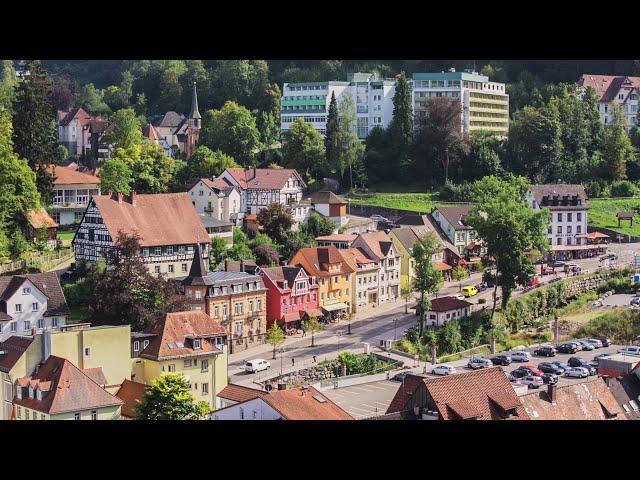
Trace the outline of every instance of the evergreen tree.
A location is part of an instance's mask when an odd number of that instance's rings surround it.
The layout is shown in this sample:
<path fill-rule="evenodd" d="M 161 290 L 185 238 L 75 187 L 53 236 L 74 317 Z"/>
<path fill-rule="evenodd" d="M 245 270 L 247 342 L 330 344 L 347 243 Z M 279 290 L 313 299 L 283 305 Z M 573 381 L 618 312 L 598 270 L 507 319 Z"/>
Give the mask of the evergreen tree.
<path fill-rule="evenodd" d="M 36 182 L 43 204 L 47 205 L 51 203 L 53 188 L 53 176 L 46 170 L 45 166 L 53 161 L 57 144 L 54 118 L 51 117 L 52 107 L 48 99 L 48 94 L 51 88 L 51 84 L 46 72 L 37 61 L 29 61 L 26 67 L 30 72 L 18 85 L 16 91 L 16 98 L 14 99 L 13 136 L 14 149 L 18 156 L 27 160 L 30 166 L 36 173 Z"/>
<path fill-rule="evenodd" d="M 394 106 L 393 111 L 393 116 L 389 128 L 390 137 L 392 145 L 392 151 L 394 154 L 396 166 L 406 167 L 410 161 L 409 157 L 413 136 L 413 120 L 412 93 L 404 72 L 401 72 L 397 82 L 393 102 Z M 397 167 L 394 171 L 398 171 Z"/>
<path fill-rule="evenodd" d="M 338 149 L 338 111 L 337 102 L 335 96 L 335 92 L 332 92 L 332 95 L 328 112 L 325 137 L 325 141 L 326 163 L 330 168 L 334 168 L 338 161 L 339 154 Z"/>

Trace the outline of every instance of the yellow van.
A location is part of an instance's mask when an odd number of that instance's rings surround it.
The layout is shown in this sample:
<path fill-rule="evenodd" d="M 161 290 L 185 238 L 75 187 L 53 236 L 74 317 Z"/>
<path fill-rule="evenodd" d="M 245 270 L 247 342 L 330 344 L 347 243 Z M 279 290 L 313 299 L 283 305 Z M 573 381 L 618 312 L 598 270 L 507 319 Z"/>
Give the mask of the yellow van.
<path fill-rule="evenodd" d="M 465 286 L 461 289 L 461 293 L 466 297 L 470 297 L 475 295 L 478 294 L 478 289 L 474 286 Z"/>

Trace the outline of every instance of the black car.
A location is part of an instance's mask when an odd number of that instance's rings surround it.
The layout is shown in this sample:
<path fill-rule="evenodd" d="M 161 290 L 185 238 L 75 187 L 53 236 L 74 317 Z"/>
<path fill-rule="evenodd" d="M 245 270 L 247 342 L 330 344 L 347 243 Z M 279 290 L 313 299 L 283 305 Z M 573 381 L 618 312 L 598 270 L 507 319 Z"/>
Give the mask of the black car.
<path fill-rule="evenodd" d="M 562 344 L 557 347 L 557 352 L 560 353 L 567 353 L 572 354 L 577 352 L 577 346 L 574 344 L 564 343 L 566 344 Z"/>
<path fill-rule="evenodd" d="M 548 374 L 553 374 L 560 375 L 562 374 L 564 370 L 559 367 L 558 366 L 548 362 L 543 362 L 538 365 L 538 369 L 542 371 L 543 373 Z"/>
<path fill-rule="evenodd" d="M 405 371 L 398 373 L 391 378 L 392 382 L 393 381 L 403 382 L 405 378 L 409 375 L 413 374 L 414 373 L 410 370 L 406 371 Z"/>
<path fill-rule="evenodd" d="M 512 362 L 511 357 L 507 355 L 497 355 L 495 356 L 490 358 L 490 359 L 494 365 L 509 366 Z"/>
<path fill-rule="evenodd" d="M 541 377 L 543 381 L 544 384 L 549 384 L 553 385 L 558 383 L 558 375 L 551 373 L 544 373 Z"/>
<path fill-rule="evenodd" d="M 577 357 L 572 357 L 568 360 L 568 364 L 573 367 L 581 367 L 585 368 L 589 371 L 589 375 L 596 375 L 597 371 L 595 367 L 588 362 L 587 360 Z"/>
<path fill-rule="evenodd" d="M 550 346 L 544 346 L 534 350 L 533 354 L 536 356 L 542 356 L 551 357 L 556 355 L 556 350 L 554 347 Z"/>
<path fill-rule="evenodd" d="M 522 378 L 530 374 L 531 373 L 527 370 L 518 368 L 518 369 L 512 371 L 511 374 L 511 375 L 517 379 Z"/>

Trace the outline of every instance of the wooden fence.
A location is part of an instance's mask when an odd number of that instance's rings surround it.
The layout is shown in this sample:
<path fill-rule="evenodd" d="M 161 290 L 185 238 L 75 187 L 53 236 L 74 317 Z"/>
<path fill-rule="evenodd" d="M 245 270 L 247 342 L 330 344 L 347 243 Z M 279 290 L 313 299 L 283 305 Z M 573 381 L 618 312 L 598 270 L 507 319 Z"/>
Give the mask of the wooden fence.
<path fill-rule="evenodd" d="M 0 265 L 0 275 L 7 274 L 13 272 L 30 269 L 36 269 L 40 271 L 47 271 L 57 265 L 73 257 L 74 253 L 72 248 L 67 248 L 49 253 L 31 257 L 27 259 L 23 259 Z"/>

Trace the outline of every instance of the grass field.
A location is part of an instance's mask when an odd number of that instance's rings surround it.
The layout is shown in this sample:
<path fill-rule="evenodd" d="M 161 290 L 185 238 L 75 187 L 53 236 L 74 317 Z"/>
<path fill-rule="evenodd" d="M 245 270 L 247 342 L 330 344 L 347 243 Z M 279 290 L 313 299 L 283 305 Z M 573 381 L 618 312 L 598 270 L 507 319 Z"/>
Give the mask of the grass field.
<path fill-rule="evenodd" d="M 365 194 L 355 194 L 349 197 L 352 205 L 363 205 L 412 211 L 426 213 L 430 212 L 434 207 L 450 205 L 455 205 L 455 203 L 448 202 L 444 202 L 437 200 L 437 193 L 369 193 Z"/>
<path fill-rule="evenodd" d="M 62 240 L 63 244 L 66 245 L 70 245 L 75 233 L 74 231 L 70 231 L 66 232 L 58 232 L 57 237 L 58 239 Z"/>
<path fill-rule="evenodd" d="M 616 213 L 620 211 L 633 211 L 633 209 L 640 206 L 640 198 L 636 197 L 630 198 L 612 198 L 590 199 L 588 202 L 591 207 L 588 214 L 589 226 L 607 228 L 629 235 L 636 236 L 640 236 L 640 215 L 634 213 L 634 222 L 633 227 L 629 226 L 629 222 L 623 221 L 620 228 L 618 228 Z"/>

